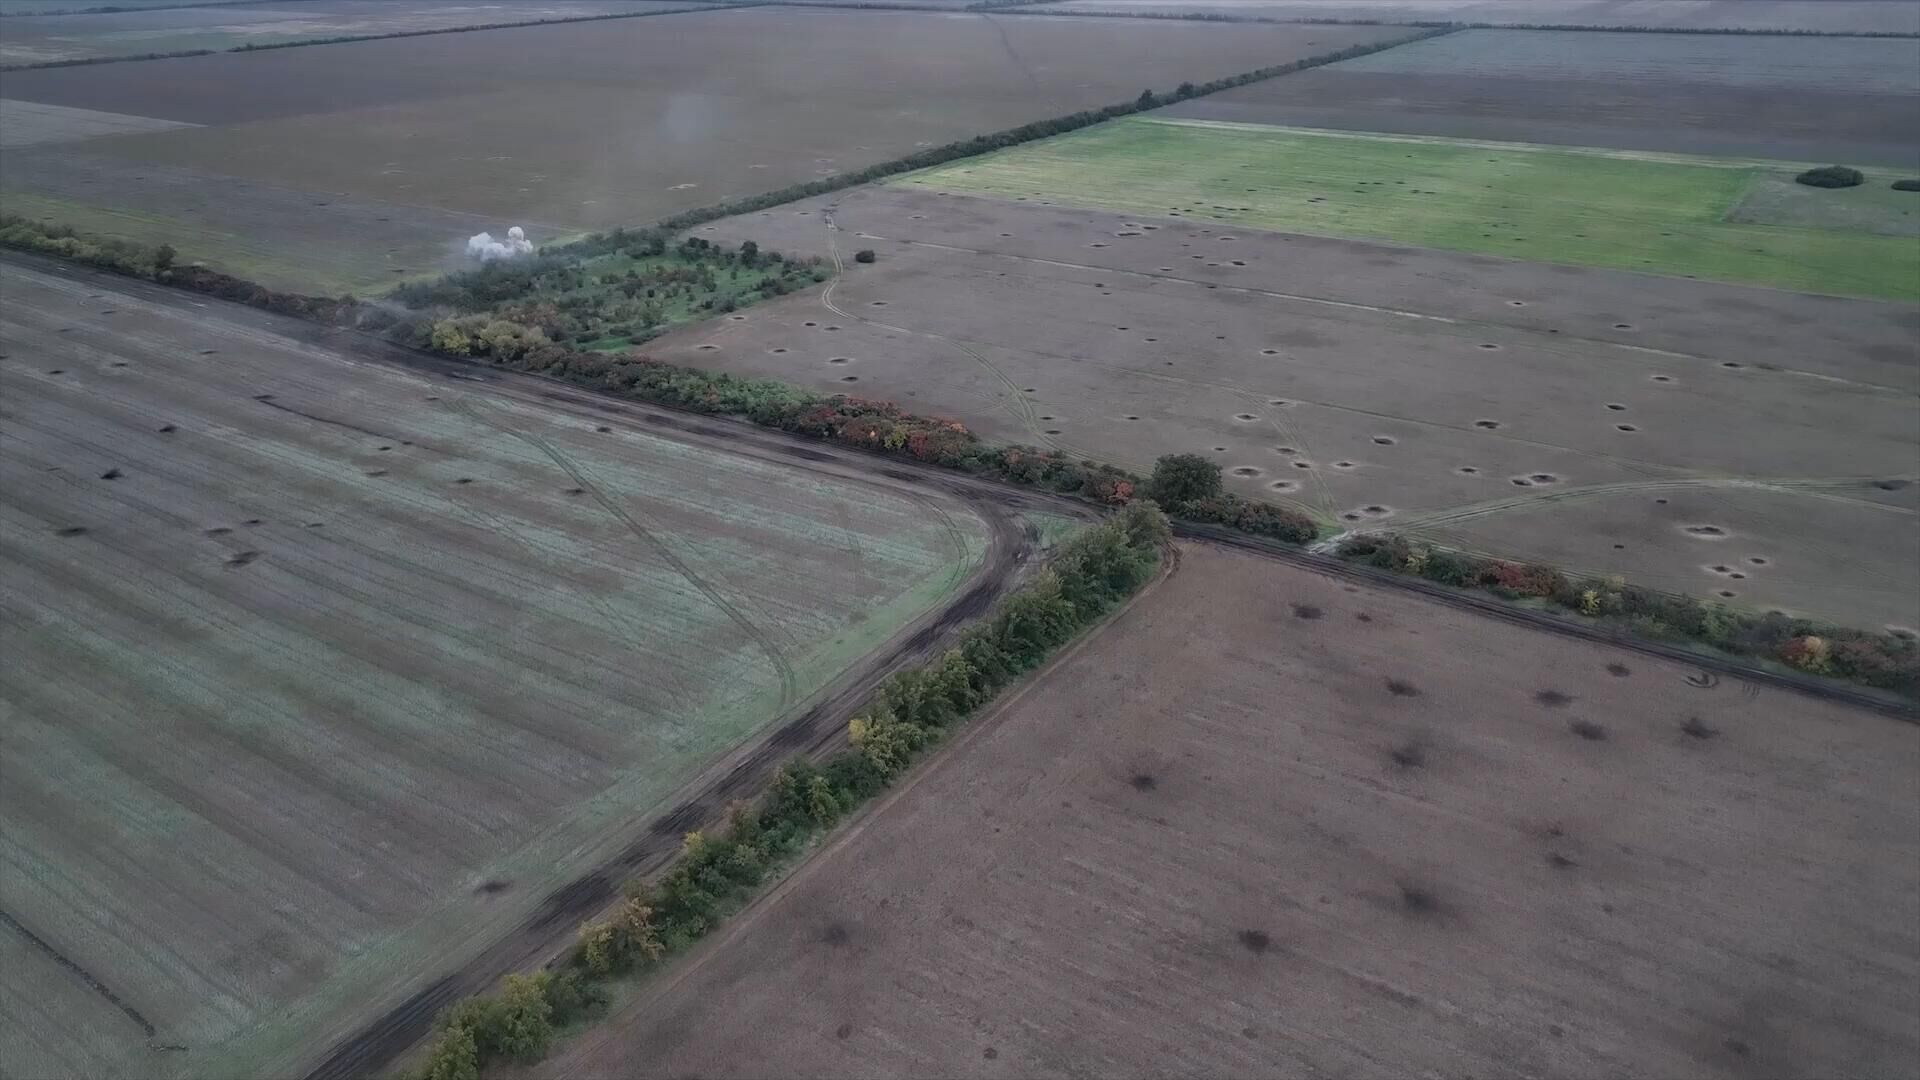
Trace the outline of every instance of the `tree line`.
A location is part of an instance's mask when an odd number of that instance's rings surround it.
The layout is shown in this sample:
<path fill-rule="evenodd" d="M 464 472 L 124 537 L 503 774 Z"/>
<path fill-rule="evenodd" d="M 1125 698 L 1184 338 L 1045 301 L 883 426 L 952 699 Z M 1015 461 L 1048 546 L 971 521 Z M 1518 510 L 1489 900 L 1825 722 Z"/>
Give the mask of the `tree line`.
<path fill-rule="evenodd" d="M 852 812 L 888 788 L 929 749 L 1129 597 L 1151 577 L 1171 536 L 1167 520 L 1151 502 L 1137 501 L 1063 543 L 1045 570 L 1010 595 L 934 662 L 893 675 L 848 724 L 849 747 L 817 763 L 801 757 L 781 766 L 759 798 L 731 805 L 723 831 L 687 833 L 679 856 L 655 882 L 629 882 L 621 903 L 609 915 L 581 926 L 576 944 L 554 970 L 507 976 L 498 992 L 462 1000 L 441 1013 L 425 1060 L 413 1075 L 420 1080 L 475 1080 L 489 1063 L 535 1061 L 547 1051 L 559 1026 L 592 1015 L 606 1003 L 605 983 L 658 965 L 708 934 L 768 880 Z"/>

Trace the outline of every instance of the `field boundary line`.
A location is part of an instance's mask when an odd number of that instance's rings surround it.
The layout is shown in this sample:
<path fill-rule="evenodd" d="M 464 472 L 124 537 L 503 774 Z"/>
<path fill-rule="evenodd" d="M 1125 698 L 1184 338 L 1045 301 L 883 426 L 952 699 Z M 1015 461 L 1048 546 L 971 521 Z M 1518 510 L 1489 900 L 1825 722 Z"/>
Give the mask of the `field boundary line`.
<path fill-rule="evenodd" d="M 149 1041 L 157 1035 L 155 1026 L 141 1013 L 85 968 L 25 926 L 5 910 L 0 910 L 0 923 L 23 938 L 33 947 L 80 980 L 98 996 L 114 1006 L 130 1020 L 142 1029 Z"/>
<path fill-rule="evenodd" d="M 778 903 L 818 871 L 827 859 L 862 836 L 874 819 L 931 777 L 951 767 L 967 747 L 1002 727 L 1012 708 L 1059 667 L 1071 661 L 1179 570 L 1180 556 L 1177 541 L 1164 545 L 1156 572 L 1117 607 L 1100 618 L 1040 666 L 1027 673 L 983 715 L 964 724 L 964 730 L 939 744 L 903 781 L 862 805 L 856 815 L 833 830 L 833 834 L 801 856 L 774 885 L 725 918 L 725 930 L 703 937 L 664 978 L 648 979 L 646 988 L 594 1023 L 578 1044 L 549 1051 L 549 1062 L 577 1049 L 595 1049 L 616 1034 L 620 1015 L 638 1011 L 671 991 L 710 962 L 713 957 L 768 916 Z"/>
<path fill-rule="evenodd" d="M 1920 39 L 1920 32 L 1898 31 L 1835 31 L 1784 28 L 1616 26 L 1577 23 L 1561 24 L 1510 24 L 1438 20 L 1399 20 L 1302 16 L 1294 18 L 1212 12 L 1186 12 L 1097 9 L 1032 10 L 1061 0 L 1032 0 L 1027 4 L 992 5 L 991 10 L 1003 14 L 1142 19 L 1152 20 L 1321 26 L 1395 26 L 1420 29 L 1531 31 L 1672 35 L 1897 39 Z M 855 0 L 844 4 L 824 3 L 793 6 L 862 6 Z M 982 10 L 974 6 L 964 10 Z"/>
<path fill-rule="evenodd" d="M 1567 637 L 1599 643 L 1810 696 L 1874 711 L 1911 724 L 1920 724 L 1920 705 L 1834 680 L 1775 671 L 1710 651 L 1695 651 L 1526 608 L 1489 595 L 1484 596 L 1401 573 L 1360 564 L 1334 556 L 1286 546 L 1214 526 L 1174 522 L 1175 536 L 1254 552 L 1274 560 L 1358 583 L 1418 595 L 1442 604 Z"/>

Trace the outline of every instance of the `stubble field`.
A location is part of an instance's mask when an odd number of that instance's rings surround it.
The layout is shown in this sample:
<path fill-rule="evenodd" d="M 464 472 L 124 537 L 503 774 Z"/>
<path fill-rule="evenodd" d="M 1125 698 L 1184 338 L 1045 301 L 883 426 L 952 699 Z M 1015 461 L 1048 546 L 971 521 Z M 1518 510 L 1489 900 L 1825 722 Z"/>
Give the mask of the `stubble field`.
<path fill-rule="evenodd" d="M 0 197 L 45 200 L 48 217 L 103 232 L 166 231 L 182 253 L 282 281 L 300 280 L 313 239 L 335 260 L 325 277 L 365 290 L 417 271 L 448 268 L 465 235 L 520 224 L 539 237 L 652 221 L 669 214 L 838 174 L 931 146 L 1133 98 L 1145 87 L 1159 90 L 1415 33 L 1400 27 L 1259 26 L 768 7 L 8 74 L 4 96 L 26 102 L 201 125 L 163 133 L 91 139 L 10 150 Z M 194 203 L 179 182 L 221 193 L 218 199 Z"/>
<path fill-rule="evenodd" d="M 1920 765 L 1920 731 L 1898 721 L 1519 628 L 1220 549 L 1186 546 L 1174 575 L 978 728 L 730 929 L 539 1070 L 542 1076 L 1160 1076 L 1165 1075 L 1896 1076 L 1920 1067 L 1920 807 L 1909 780 Z"/>
<path fill-rule="evenodd" d="M 366 1019 L 449 969 L 552 899 L 551 890 L 596 865 L 723 752 L 807 704 L 819 689 L 1006 559 L 1020 526 L 945 495 L 645 429 L 646 425 L 343 355 L 287 334 L 285 322 L 1 264 L 0 385 L 6 403 L 0 572 L 6 663 L 0 677 L 0 950 L 0 1059 L 14 1076 L 285 1075 Z"/>
<path fill-rule="evenodd" d="M 707 226 L 699 235 L 730 241 L 749 236 L 797 253 L 839 254 L 847 270 L 833 285 L 669 334 L 647 348 L 666 359 L 901 401 L 918 411 L 956 415 L 991 438 L 1057 448 L 1145 471 L 1159 454 L 1196 451 L 1220 463 L 1231 490 L 1298 506 L 1334 529 L 1390 528 L 1473 549 L 1537 560 L 1762 609 L 1773 607 L 1869 627 L 1920 624 L 1920 471 L 1914 467 L 1920 440 L 1920 313 L 1914 307 L 1244 229 L 1232 226 L 940 194 L 906 183 L 845 192 Z M 849 261 L 856 248 L 876 249 L 874 266 Z"/>
<path fill-rule="evenodd" d="M 1165 115 L 1208 120 L 1682 153 L 1874 165 L 1920 172 L 1920 41 L 1908 39 L 1822 38 L 1471 29 L 1290 77 L 1283 84 L 1253 85 L 1171 107 Z"/>

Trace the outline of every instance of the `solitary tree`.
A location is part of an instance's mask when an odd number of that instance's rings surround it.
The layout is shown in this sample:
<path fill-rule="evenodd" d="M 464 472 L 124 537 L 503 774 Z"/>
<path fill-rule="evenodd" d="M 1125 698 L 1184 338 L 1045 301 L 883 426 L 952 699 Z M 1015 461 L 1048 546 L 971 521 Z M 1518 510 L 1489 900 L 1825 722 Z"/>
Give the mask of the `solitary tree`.
<path fill-rule="evenodd" d="M 1188 503 L 1219 494 L 1222 488 L 1221 471 L 1217 464 L 1198 454 L 1175 454 L 1158 457 L 1146 491 L 1147 496 L 1164 507 L 1176 509 Z"/>

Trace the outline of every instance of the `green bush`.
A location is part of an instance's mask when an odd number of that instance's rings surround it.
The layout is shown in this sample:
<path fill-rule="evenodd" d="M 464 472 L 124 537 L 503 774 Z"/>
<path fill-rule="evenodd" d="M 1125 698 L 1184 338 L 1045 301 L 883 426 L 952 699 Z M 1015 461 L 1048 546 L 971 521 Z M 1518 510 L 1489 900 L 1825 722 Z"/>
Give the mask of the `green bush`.
<path fill-rule="evenodd" d="M 1844 188 L 1860 185 L 1864 180 L 1864 176 L 1859 170 L 1843 166 L 1832 165 L 1811 169 L 1801 173 L 1794 178 L 1796 182 L 1804 185 L 1822 188 Z"/>
<path fill-rule="evenodd" d="M 1893 190 L 1904 191 L 1911 191 L 1920 192 L 1920 178 L 1904 179 L 1893 181 L 1891 185 Z"/>
<path fill-rule="evenodd" d="M 1222 489 L 1221 469 L 1218 464 L 1198 454 L 1174 454 L 1158 457 L 1144 492 L 1147 497 L 1176 512 L 1188 504 L 1219 495 Z"/>

